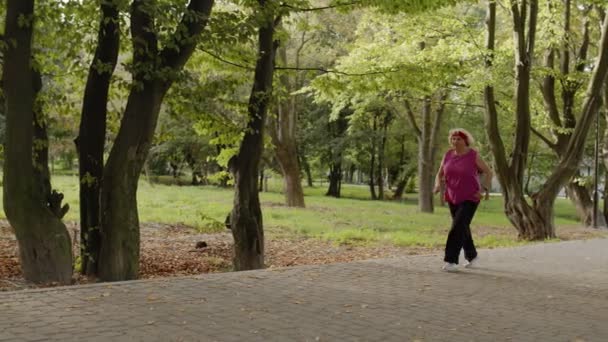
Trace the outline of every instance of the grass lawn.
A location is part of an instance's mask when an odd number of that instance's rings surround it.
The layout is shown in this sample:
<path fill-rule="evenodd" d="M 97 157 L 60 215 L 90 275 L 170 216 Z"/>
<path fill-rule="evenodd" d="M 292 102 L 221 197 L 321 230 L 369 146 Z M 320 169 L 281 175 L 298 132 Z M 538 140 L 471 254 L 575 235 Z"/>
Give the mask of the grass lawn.
<path fill-rule="evenodd" d="M 280 185 L 277 181 L 269 183 L 269 192 L 261 193 L 265 231 L 269 237 L 282 237 L 291 238 L 301 236 L 319 238 L 341 244 L 389 244 L 400 246 L 440 247 L 444 245 L 450 219 L 448 207 L 437 207 L 434 215 L 417 212 L 416 194 L 408 194 L 402 202 L 369 200 L 369 191 L 366 186 L 344 185 L 342 191 L 344 197 L 340 199 L 330 198 L 323 195 L 326 187 L 305 188 L 307 209 L 286 208 L 283 204 L 283 196 L 279 191 Z M 215 232 L 224 231 L 223 222 L 232 205 L 233 190 L 209 186 L 201 187 L 154 184 L 142 181 L 139 186 L 138 198 L 140 221 L 190 225 L 202 232 Z M 515 230 L 502 212 L 502 197 L 497 196 L 481 203 L 472 225 L 475 242 L 480 247 L 512 246 L 524 243 L 517 240 Z M 555 210 L 556 214 L 555 221 L 560 237 L 568 238 L 574 230 L 579 231 L 575 210 L 568 200 L 558 198 Z M 78 221 L 78 180 L 76 176 L 54 176 L 53 186 L 63 192 L 71 208 L 66 217 L 70 221 Z M 582 236 L 595 236 L 599 233 L 588 230 Z"/>

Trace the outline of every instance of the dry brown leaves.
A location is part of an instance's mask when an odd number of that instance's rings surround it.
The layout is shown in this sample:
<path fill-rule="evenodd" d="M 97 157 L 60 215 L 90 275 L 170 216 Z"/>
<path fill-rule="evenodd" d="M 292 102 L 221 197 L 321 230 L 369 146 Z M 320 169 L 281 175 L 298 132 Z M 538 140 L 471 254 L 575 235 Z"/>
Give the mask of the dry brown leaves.
<path fill-rule="evenodd" d="M 140 278 L 150 278 L 193 275 L 205 273 L 230 271 L 232 266 L 232 237 L 229 231 L 217 234 L 201 234 L 187 226 L 151 223 L 141 225 L 141 245 Z M 331 243 L 314 239 L 303 239 L 267 239 L 265 255 L 267 266 L 272 268 L 289 266 L 333 263 L 416 254 L 433 252 L 428 249 L 400 248 L 389 246 L 374 247 L 358 246 L 338 246 Z M 6 221 L 0 221 L 0 290 L 13 290 L 34 287 L 23 280 L 19 264 L 17 244 L 13 231 Z M 71 222 L 66 224 L 72 237 L 79 234 L 77 224 Z M 80 284 L 91 282 L 86 277 L 75 275 L 74 284 Z M 205 242 L 206 248 L 195 248 L 198 242 Z M 78 246 L 74 245 L 74 253 L 78 254 Z"/>

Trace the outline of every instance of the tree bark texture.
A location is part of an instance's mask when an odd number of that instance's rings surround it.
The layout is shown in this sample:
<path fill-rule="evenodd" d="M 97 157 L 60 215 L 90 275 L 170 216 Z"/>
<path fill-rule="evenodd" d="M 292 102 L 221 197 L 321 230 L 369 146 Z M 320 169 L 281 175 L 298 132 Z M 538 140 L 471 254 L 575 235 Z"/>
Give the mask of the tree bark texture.
<path fill-rule="evenodd" d="M 100 193 L 104 163 L 103 157 L 106 135 L 106 123 L 108 96 L 110 85 L 110 80 L 116 66 L 119 49 L 120 28 L 119 23 L 119 10 L 114 2 L 103 2 L 100 7 L 101 12 L 98 35 L 98 44 L 96 48 L 95 55 L 90 67 L 84 94 L 79 134 L 75 141 L 78 153 L 79 162 L 80 208 L 80 238 L 82 274 L 92 276 L 97 274 L 98 265 L 101 242 L 100 229 L 101 223 L 100 200 Z"/>
<path fill-rule="evenodd" d="M 262 156 L 263 148 L 264 125 L 268 108 L 272 95 L 272 83 L 274 68 L 276 48 L 274 33 L 277 22 L 271 18 L 267 17 L 260 25 L 258 33 L 258 52 L 253 84 L 248 107 L 249 119 L 248 126 L 237 156 L 231 160 L 230 167 L 235 177 L 235 186 L 234 205 L 230 216 L 231 228 L 234 240 L 234 269 L 238 271 L 264 268 L 264 236 L 262 216 L 257 185 L 257 178 L 260 160 Z M 261 11 L 267 10 L 267 2 L 263 0 L 258 0 Z"/>
<path fill-rule="evenodd" d="M 191 0 L 173 37 L 173 43 L 159 51 L 158 46 L 158 38 L 155 33 L 154 20 L 149 10 L 153 2 L 149 0 L 134 0 L 131 6 L 131 31 L 134 53 L 133 84 L 121 122 L 120 128 L 104 169 L 104 177 L 101 192 L 101 244 L 98 274 L 100 279 L 107 281 L 127 280 L 137 278 L 139 270 L 139 225 L 136 194 L 139 177 L 151 145 L 161 105 L 164 97 L 174 80 L 172 75 L 181 70 L 195 49 L 198 37 L 207 23 L 214 0 Z"/>
<path fill-rule="evenodd" d="M 275 121 L 270 133 L 274 146 L 274 150 L 276 158 L 280 166 L 283 177 L 284 185 L 283 189 L 287 207 L 305 207 L 304 195 L 301 182 L 299 161 L 298 160 L 296 134 L 297 112 L 297 95 L 291 94 L 297 86 L 297 79 L 292 86 L 288 73 L 283 73 L 279 78 L 282 87 L 285 89 L 286 93 L 284 97 L 280 98 L 277 107 L 277 117 Z M 278 53 L 281 63 L 286 65 L 287 57 L 286 49 L 280 46 Z M 295 66 L 298 67 L 297 61 Z"/>
<path fill-rule="evenodd" d="M 19 247 L 20 262 L 25 279 L 36 283 L 55 282 L 69 285 L 72 274 L 72 258 L 71 241 L 65 226 L 61 220 L 49 207 L 49 199 L 46 195 L 51 186 L 46 185 L 41 176 L 44 171 L 37 173 L 33 164 L 34 156 L 35 117 L 36 77 L 31 65 L 32 51 L 33 22 L 22 23 L 23 18 L 33 21 L 34 1 L 28 0 L 8 0 L 6 9 L 5 39 L 13 44 L 8 44 L 4 53 L 3 68 L 3 89 L 5 100 L 6 129 L 3 182 L 4 209 L 8 220 L 15 231 Z M 42 167 L 48 171 L 48 164 Z"/>

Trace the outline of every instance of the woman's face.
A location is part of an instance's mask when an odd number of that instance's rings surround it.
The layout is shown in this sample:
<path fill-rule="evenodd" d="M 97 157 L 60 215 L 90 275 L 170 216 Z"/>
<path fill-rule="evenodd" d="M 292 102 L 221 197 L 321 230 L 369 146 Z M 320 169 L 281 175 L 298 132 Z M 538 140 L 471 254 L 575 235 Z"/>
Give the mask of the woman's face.
<path fill-rule="evenodd" d="M 455 148 L 462 148 L 467 146 L 465 140 L 461 137 L 459 135 L 453 134 L 450 139 L 451 145 Z"/>

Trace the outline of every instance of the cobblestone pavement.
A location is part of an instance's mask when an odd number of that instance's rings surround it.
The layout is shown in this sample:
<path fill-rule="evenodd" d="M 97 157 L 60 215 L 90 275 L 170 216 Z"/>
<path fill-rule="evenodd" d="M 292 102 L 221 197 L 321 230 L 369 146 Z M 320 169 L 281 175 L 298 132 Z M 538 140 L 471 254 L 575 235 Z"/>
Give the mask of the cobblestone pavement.
<path fill-rule="evenodd" d="M 441 256 L 418 256 L 350 263 L 204 275 L 193 277 L 90 285 L 0 293 L 0 341 L 353 341 L 608 341 L 608 239 L 541 244 L 523 247 L 480 251 L 481 268 L 453 273 L 441 272 Z"/>

